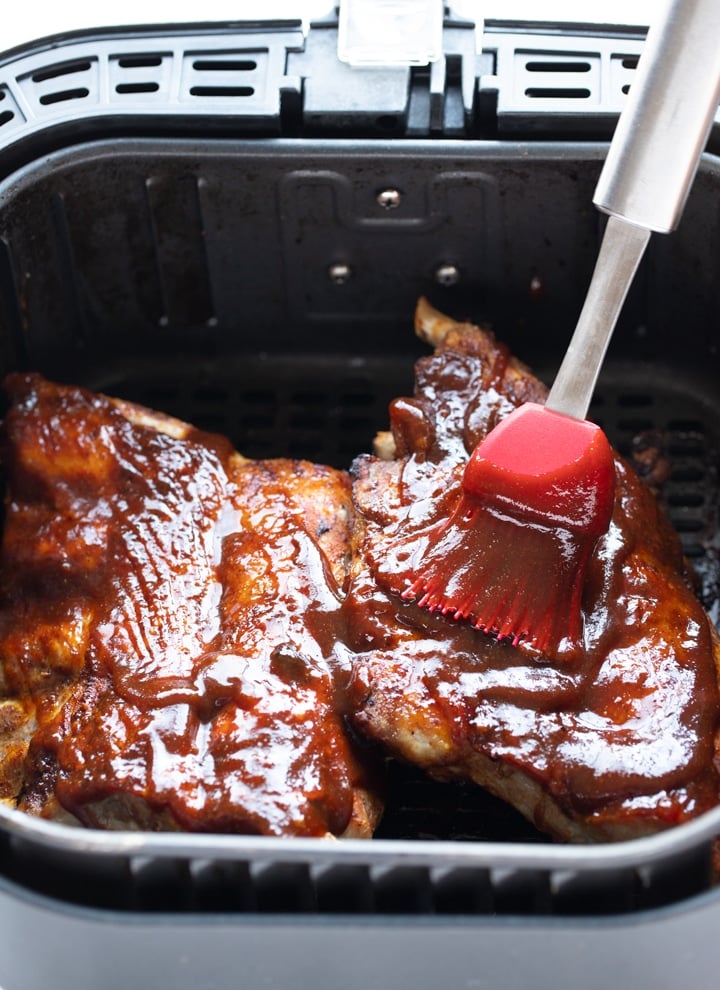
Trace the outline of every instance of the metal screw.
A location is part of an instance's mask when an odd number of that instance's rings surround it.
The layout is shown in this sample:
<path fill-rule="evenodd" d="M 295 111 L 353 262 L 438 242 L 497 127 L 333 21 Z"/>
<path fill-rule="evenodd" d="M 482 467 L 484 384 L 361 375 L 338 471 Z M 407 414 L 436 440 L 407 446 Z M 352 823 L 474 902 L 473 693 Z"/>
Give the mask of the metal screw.
<path fill-rule="evenodd" d="M 382 191 L 377 195 L 376 200 L 379 206 L 386 210 L 391 210 L 396 208 L 400 205 L 402 198 L 402 193 L 397 189 L 393 188 L 389 188 Z"/>
<path fill-rule="evenodd" d="M 328 275 L 332 282 L 337 285 L 345 284 L 350 278 L 352 274 L 352 270 L 348 264 L 340 262 L 331 265 L 328 269 Z"/>
<path fill-rule="evenodd" d="M 450 263 L 446 263 L 440 265 L 435 271 L 435 281 L 440 285 L 447 287 L 454 286 L 460 281 L 461 275 L 459 268 L 454 264 Z"/>

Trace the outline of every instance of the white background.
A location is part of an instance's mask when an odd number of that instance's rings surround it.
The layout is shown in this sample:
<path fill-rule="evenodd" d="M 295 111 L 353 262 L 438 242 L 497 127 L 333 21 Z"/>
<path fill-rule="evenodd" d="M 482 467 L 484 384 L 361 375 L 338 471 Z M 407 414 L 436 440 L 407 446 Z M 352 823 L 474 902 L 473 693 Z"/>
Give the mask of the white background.
<path fill-rule="evenodd" d="M 188 22 L 284 18 L 289 17 L 307 19 L 324 15 L 334 8 L 333 0 L 121 0 L 117 2 L 110 0 L 65 0 L 51 5 L 30 0 L 5 1 L 0 23 L 0 51 L 49 35 L 87 28 L 150 23 L 155 24 L 178 24 Z M 649 25 L 662 4 L 657 0 L 449 0 L 454 13 L 479 21 L 481 17 L 562 21 L 591 21 L 608 23 Z"/>

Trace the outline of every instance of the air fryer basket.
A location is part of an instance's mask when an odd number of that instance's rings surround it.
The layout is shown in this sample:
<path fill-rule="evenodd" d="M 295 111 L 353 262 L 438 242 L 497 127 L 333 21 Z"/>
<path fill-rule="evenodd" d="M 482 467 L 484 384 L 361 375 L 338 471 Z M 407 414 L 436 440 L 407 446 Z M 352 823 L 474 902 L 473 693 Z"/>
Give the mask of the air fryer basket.
<path fill-rule="evenodd" d="M 412 309 L 422 293 L 452 315 L 484 322 L 549 381 L 575 322 L 595 258 L 603 222 L 590 203 L 607 142 L 641 50 L 642 32 L 488 24 L 483 54 L 475 56 L 472 25 L 446 18 L 446 59 L 431 69 L 364 70 L 363 81 L 335 59 L 336 29 L 332 18 L 311 27 L 306 39 L 295 22 L 178 31 L 110 32 L 46 42 L 0 59 L 0 372 L 22 367 L 138 401 L 229 435 L 247 456 L 300 456 L 344 467 L 386 426 L 388 400 L 412 388 L 412 363 L 425 350 L 412 336 Z M 712 842 L 720 832 L 720 811 L 652 839 L 586 849 L 554 846 L 506 806 L 473 787 L 435 784 L 405 767 L 390 766 L 390 802 L 376 840 L 365 843 L 81 831 L 0 811 L 0 982 L 5 989 L 42 986 L 305 986 L 438 986 L 443 979 L 470 986 L 607 985 L 609 958 L 638 985 L 711 987 L 720 901 L 711 881 Z M 715 129 L 679 231 L 653 240 L 618 327 L 591 413 L 623 452 L 646 430 L 660 437 L 674 467 L 664 494 L 712 617 L 718 621 L 719 280 L 720 163 Z M 43 953 L 32 953 L 37 926 L 43 926 Z"/>

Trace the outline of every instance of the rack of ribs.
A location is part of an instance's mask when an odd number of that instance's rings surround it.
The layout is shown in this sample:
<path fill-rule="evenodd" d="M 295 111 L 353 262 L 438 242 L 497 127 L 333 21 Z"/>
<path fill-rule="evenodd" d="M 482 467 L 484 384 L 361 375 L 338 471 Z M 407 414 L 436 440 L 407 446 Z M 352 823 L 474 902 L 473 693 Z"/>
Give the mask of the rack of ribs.
<path fill-rule="evenodd" d="M 355 513 L 351 579 L 345 602 L 356 665 L 356 726 L 394 756 L 419 766 L 438 779 L 470 779 L 513 804 L 543 831 L 566 841 L 630 839 L 686 820 L 718 804 L 720 651 L 714 629 L 694 594 L 679 540 L 653 494 L 623 457 L 616 456 L 617 490 L 611 527 L 594 549 L 584 590 L 582 634 L 576 642 L 564 641 L 553 656 L 544 656 L 528 644 L 500 643 L 469 625 L 401 601 L 394 575 L 407 566 L 397 552 L 410 553 L 428 527 L 449 516 L 460 493 L 462 471 L 470 453 L 502 416 L 524 401 L 544 401 L 546 388 L 487 331 L 443 316 L 422 299 L 416 311 L 416 330 L 435 352 L 417 363 L 415 395 L 394 401 L 390 410 L 391 430 L 378 436 L 375 455 L 360 456 L 353 465 Z"/>
<path fill-rule="evenodd" d="M 7 481 L 6 514 L 0 566 L 0 654 L 2 658 L 2 797 L 33 814 L 98 827 L 194 830 L 313 836 L 371 834 L 379 811 L 373 767 L 347 733 L 345 719 L 347 668 L 338 645 L 350 515 L 348 475 L 301 461 L 248 461 L 224 439 L 144 408 L 30 375 L 12 374 L 5 383 L 11 406 L 3 425 L 2 454 Z"/>
<path fill-rule="evenodd" d="M 489 331 L 444 317 L 421 299 L 416 314 L 416 330 L 435 352 L 417 363 L 415 394 L 390 404 L 390 430 L 377 436 L 375 453 L 357 457 L 350 474 L 300 460 L 245 460 L 226 439 L 134 404 L 16 372 L 4 382 L 9 404 L 0 443 L 7 488 L 0 569 L 0 798 L 30 814 L 97 827 L 239 832 L 304 836 L 371 836 L 382 812 L 378 766 L 387 756 L 417 765 L 435 778 L 471 780 L 509 802 L 547 834 L 569 841 L 615 840 L 647 834 L 693 818 L 718 803 L 720 752 L 717 636 L 693 589 L 680 543 L 651 489 L 618 454 L 615 509 L 609 531 L 597 544 L 586 575 L 582 636 L 546 656 L 527 643 L 498 642 L 470 626 L 403 601 L 396 588 L 397 552 L 454 509 L 468 455 L 500 418 L 524 401 L 543 401 L 547 390 Z"/>

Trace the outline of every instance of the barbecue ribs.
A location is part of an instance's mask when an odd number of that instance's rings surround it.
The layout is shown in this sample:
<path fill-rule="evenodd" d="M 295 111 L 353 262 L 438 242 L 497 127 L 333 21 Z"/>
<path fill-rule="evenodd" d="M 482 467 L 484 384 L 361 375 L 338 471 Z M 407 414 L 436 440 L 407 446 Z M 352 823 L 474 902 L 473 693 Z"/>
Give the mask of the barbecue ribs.
<path fill-rule="evenodd" d="M 380 814 L 375 757 L 378 753 L 416 764 L 438 779 L 472 780 L 513 804 L 541 829 L 564 840 L 587 841 L 635 837 L 687 820 L 718 803 L 719 706 L 717 636 L 692 591 L 681 546 L 652 493 L 623 458 L 616 457 L 617 491 L 612 524 L 591 558 L 583 597 L 583 636 L 547 657 L 528 644 L 499 643 L 473 628 L 403 602 L 393 579 L 398 547 L 453 511 L 468 455 L 499 419 L 523 401 L 544 401 L 546 388 L 487 331 L 451 321 L 420 301 L 416 329 L 436 352 L 417 363 L 415 396 L 391 404 L 391 430 L 378 436 L 375 455 L 360 456 L 348 474 L 296 460 L 247 461 L 226 440 L 142 407 L 28 375 L 12 374 L 4 383 L 10 404 L 0 439 L 6 483 L 6 514 L 0 560 L 0 799 L 33 814 L 97 827 L 204 830 L 311 836 L 371 836 Z M 655 457 L 648 477 L 661 481 Z"/>
<path fill-rule="evenodd" d="M 8 490 L 0 572 L 0 655 L 2 659 L 2 797 L 32 814 L 102 827 L 209 830 L 281 835 L 371 835 L 379 811 L 372 768 L 346 732 L 343 685 L 348 673 L 338 648 L 342 581 L 346 574 L 350 504 L 347 474 L 295 460 L 246 461 L 224 439 L 129 403 L 48 382 L 38 376 L 14 374 L 5 383 L 11 406 L 3 426 L 2 451 Z"/>
<path fill-rule="evenodd" d="M 434 355 L 417 362 L 415 396 L 391 404 L 391 431 L 378 436 L 376 456 L 361 456 L 353 466 L 356 515 L 352 575 L 344 606 L 356 656 L 357 728 L 398 758 L 415 763 L 439 779 L 469 778 L 512 803 L 542 830 L 566 840 L 588 841 L 636 837 L 688 819 L 718 803 L 717 764 L 719 711 L 716 663 L 720 656 L 711 624 L 691 590 L 680 543 L 652 494 L 622 457 L 616 457 L 617 489 L 612 526 L 593 551 L 583 599 L 584 629 L 580 642 L 565 642 L 555 656 L 544 656 L 528 644 L 499 643 L 466 624 L 431 614 L 401 600 L 394 581 L 396 545 L 450 514 L 459 495 L 462 471 L 471 451 L 503 415 L 525 400 L 544 401 L 545 388 L 485 330 L 451 321 L 421 301 L 415 318 L 419 335 L 435 347 Z"/>

